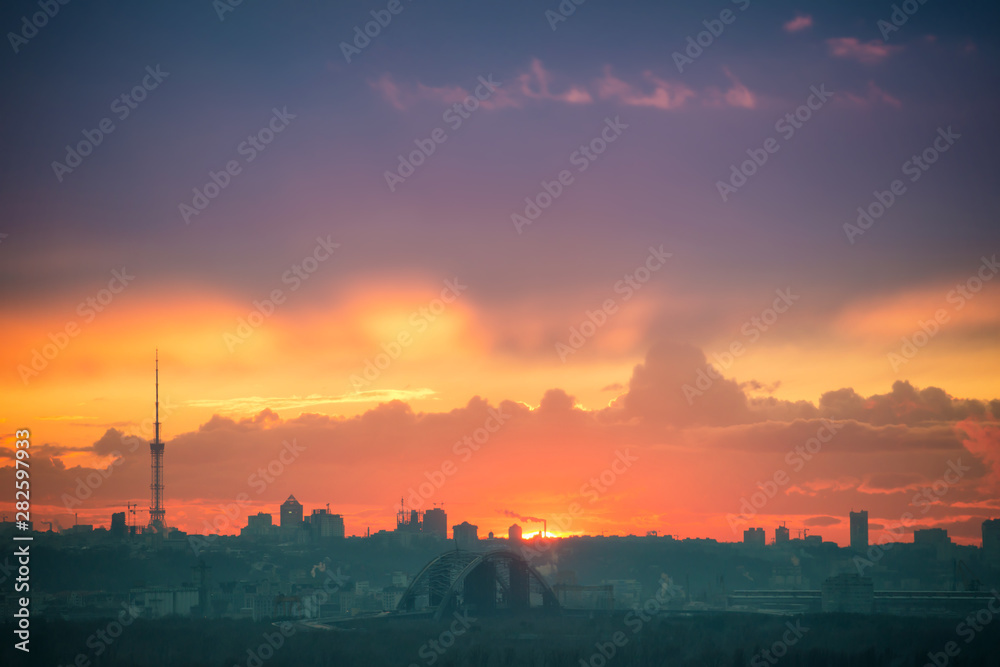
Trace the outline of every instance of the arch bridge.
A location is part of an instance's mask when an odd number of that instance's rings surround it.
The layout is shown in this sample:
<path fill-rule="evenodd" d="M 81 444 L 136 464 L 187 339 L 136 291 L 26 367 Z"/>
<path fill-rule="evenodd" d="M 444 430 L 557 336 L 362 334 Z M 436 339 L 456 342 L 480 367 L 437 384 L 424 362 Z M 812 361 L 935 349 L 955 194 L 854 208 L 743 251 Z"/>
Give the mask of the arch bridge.
<path fill-rule="evenodd" d="M 414 579 L 397 605 L 397 612 L 431 612 L 436 620 L 451 612 L 466 609 L 481 614 L 487 614 L 498 611 L 519 611 L 531 609 L 558 610 L 559 604 L 551 588 L 521 554 L 506 548 L 483 552 L 458 550 L 446 552 L 429 562 Z"/>

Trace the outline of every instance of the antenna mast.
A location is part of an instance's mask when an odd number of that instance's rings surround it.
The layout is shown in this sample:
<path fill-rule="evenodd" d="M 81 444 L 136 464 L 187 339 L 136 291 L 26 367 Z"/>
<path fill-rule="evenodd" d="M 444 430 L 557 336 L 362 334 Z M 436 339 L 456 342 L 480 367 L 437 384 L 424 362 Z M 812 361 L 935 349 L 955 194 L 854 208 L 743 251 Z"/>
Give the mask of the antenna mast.
<path fill-rule="evenodd" d="M 158 349 L 155 359 L 155 440 L 150 443 L 151 463 L 151 486 L 150 527 L 154 532 L 162 532 L 165 528 L 165 511 L 162 500 L 163 490 L 163 466 L 164 444 L 160 438 L 160 424 L 158 414 Z"/>
<path fill-rule="evenodd" d="M 158 348 L 155 353 L 155 442 L 160 443 L 160 423 L 158 417 Z"/>

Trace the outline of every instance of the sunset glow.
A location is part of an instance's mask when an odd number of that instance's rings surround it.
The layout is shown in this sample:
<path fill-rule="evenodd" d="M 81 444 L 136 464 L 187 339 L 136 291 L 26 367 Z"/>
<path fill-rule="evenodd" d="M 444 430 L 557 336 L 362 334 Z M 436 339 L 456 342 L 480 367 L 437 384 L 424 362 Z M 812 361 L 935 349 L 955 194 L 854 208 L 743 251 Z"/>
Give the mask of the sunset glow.
<path fill-rule="evenodd" d="M 239 62 L 276 8 L 241 8 L 188 48 L 154 30 L 155 48 L 121 42 L 122 60 L 66 59 L 52 76 L 63 82 L 99 70 L 65 105 L 40 88 L 27 90 L 3 133 L 26 157 L 5 171 L 0 366 L 4 455 L 13 456 L 15 429 L 30 428 L 35 445 L 33 510 L 41 521 L 105 525 L 130 502 L 148 512 L 154 413 L 154 353 L 158 349 L 167 523 L 184 531 L 237 534 L 251 512 L 273 512 L 292 493 L 310 510 L 331 505 L 352 536 L 393 529 L 400 496 L 410 508 L 445 507 L 450 526 L 465 521 L 506 536 L 510 511 L 547 519 L 551 536 L 657 534 L 740 542 L 731 517 L 772 530 L 781 523 L 845 545 L 851 508 L 867 508 L 874 525 L 890 525 L 959 458 L 970 470 L 907 529 L 943 526 L 958 543 L 979 543 L 981 522 L 999 513 L 1000 286 L 992 184 L 996 88 L 968 82 L 991 71 L 992 48 L 954 25 L 929 20 L 886 41 L 850 16 L 738 7 L 736 21 L 702 55 L 677 58 L 704 18 L 691 7 L 665 20 L 658 6 L 619 51 L 590 50 L 585 26 L 620 20 L 612 8 L 589 5 L 553 29 L 538 9 L 529 48 L 468 27 L 455 53 L 410 47 L 439 31 L 439 8 L 416 7 L 353 61 L 337 46 L 342 29 L 321 38 L 302 25 L 276 22 L 281 44 L 251 57 L 282 63 L 250 76 Z M 54 175 L 51 167 L 109 112 L 106 101 L 158 63 L 169 74 L 78 168 Z M 305 448 L 220 530 L 211 522 L 291 440 Z M 825 425 L 836 422 L 836 436 L 798 470 L 787 457 Z M 790 477 L 750 518 L 743 504 L 781 469 Z M 50 67 L 33 57 L 37 39 L 17 62 L 27 78 Z M 219 58 L 216 39 L 234 40 L 210 76 L 201 65 Z M 245 141 L 271 136 L 249 160 Z M 636 460 L 603 478 L 625 451 Z M 241 169 L 215 190 L 230 159 Z M 68 18 L 49 27 L 48 39 L 70 29 Z M 747 47 L 749 36 L 772 49 L 767 55 Z M 884 205 L 896 177 L 906 188 Z"/>

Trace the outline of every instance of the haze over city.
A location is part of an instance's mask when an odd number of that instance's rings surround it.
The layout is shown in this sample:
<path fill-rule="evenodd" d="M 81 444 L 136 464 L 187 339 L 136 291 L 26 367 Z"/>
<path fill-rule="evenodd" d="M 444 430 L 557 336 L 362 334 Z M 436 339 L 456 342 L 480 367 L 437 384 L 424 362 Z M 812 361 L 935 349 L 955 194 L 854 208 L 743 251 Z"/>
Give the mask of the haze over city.
<path fill-rule="evenodd" d="M 683 5 L 641 1 L 285 3 L 101 4 L 19 0 L 0 11 L 4 35 L 0 249 L 0 487 L 14 489 L 21 429 L 30 431 L 31 525 L 35 531 L 112 530 L 112 515 L 125 512 L 129 535 L 238 536 L 260 512 L 275 515 L 291 495 L 304 507 L 303 532 L 314 509 L 338 516 L 344 538 L 389 539 L 410 511 L 445 510 L 447 541 L 463 521 L 502 540 L 516 521 L 528 538 L 632 537 L 744 543 L 751 528 L 844 548 L 852 546 L 851 512 L 867 512 L 865 545 L 945 537 L 956 591 L 968 566 L 980 583 L 991 581 L 985 524 L 1000 517 L 1000 230 L 997 225 L 997 8 L 990 3 L 807 3 L 737 0 Z M 5 525 L 22 509 L 7 491 L 0 499 Z M 704 583 L 704 602 L 713 608 L 727 594 Z M 431 547 L 392 569 L 429 560 Z M 833 565 L 805 584 L 818 591 Z M 288 529 L 267 539 L 299 543 Z"/>

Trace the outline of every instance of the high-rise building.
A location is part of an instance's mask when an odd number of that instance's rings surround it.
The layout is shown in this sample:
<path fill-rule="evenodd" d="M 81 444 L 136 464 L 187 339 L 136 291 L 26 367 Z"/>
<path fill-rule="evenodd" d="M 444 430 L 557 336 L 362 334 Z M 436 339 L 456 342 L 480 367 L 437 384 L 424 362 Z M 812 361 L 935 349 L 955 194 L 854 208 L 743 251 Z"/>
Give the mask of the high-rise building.
<path fill-rule="evenodd" d="M 523 533 L 520 525 L 514 524 L 509 527 L 508 532 L 508 540 L 511 542 L 521 542 Z"/>
<path fill-rule="evenodd" d="M 985 520 L 982 525 L 982 539 L 983 557 L 985 562 L 995 568 L 1000 568 L 1000 519 L 995 518 L 993 519 Z"/>
<path fill-rule="evenodd" d="M 126 516 L 125 512 L 117 512 L 112 514 L 110 532 L 112 536 L 121 538 L 126 537 L 127 533 Z"/>
<path fill-rule="evenodd" d="M 466 522 L 453 526 L 453 536 L 458 546 L 475 544 L 478 540 L 478 526 Z"/>
<path fill-rule="evenodd" d="M 869 537 L 868 514 L 867 509 L 857 512 L 850 511 L 850 544 L 851 548 L 857 551 L 867 551 L 869 544 Z"/>
<path fill-rule="evenodd" d="M 790 538 L 790 534 L 789 530 L 786 526 L 782 525 L 776 528 L 775 533 L 775 544 L 783 544 L 788 543 Z"/>
<path fill-rule="evenodd" d="M 423 533 L 432 535 L 441 539 L 447 539 L 447 516 L 444 509 L 440 508 L 432 508 L 425 511 L 423 516 L 422 529 Z"/>
<path fill-rule="evenodd" d="M 947 530 L 942 528 L 930 528 L 926 529 L 914 529 L 914 544 L 922 545 L 935 546 L 946 545 L 952 543 L 947 533 Z"/>
<path fill-rule="evenodd" d="M 314 509 L 310 517 L 309 528 L 313 539 L 318 539 L 338 537 L 342 539 L 345 535 L 345 527 L 342 515 L 329 513 L 328 509 Z"/>
<path fill-rule="evenodd" d="M 403 533 L 419 533 L 421 529 L 421 513 L 415 509 L 407 510 L 403 499 L 401 497 L 400 508 L 397 514 L 397 523 L 396 532 Z"/>
<path fill-rule="evenodd" d="M 286 501 L 280 507 L 280 527 L 285 530 L 292 528 L 301 527 L 303 523 L 303 506 L 295 499 L 294 495 L 290 495 Z"/>
<path fill-rule="evenodd" d="M 241 536 L 257 539 L 272 537 L 277 528 L 273 523 L 272 514 L 262 512 L 247 517 L 247 526 L 241 529 Z"/>
<path fill-rule="evenodd" d="M 757 547 L 765 547 L 766 539 L 764 528 L 760 527 L 752 527 L 745 530 L 743 542 L 746 544 Z"/>

